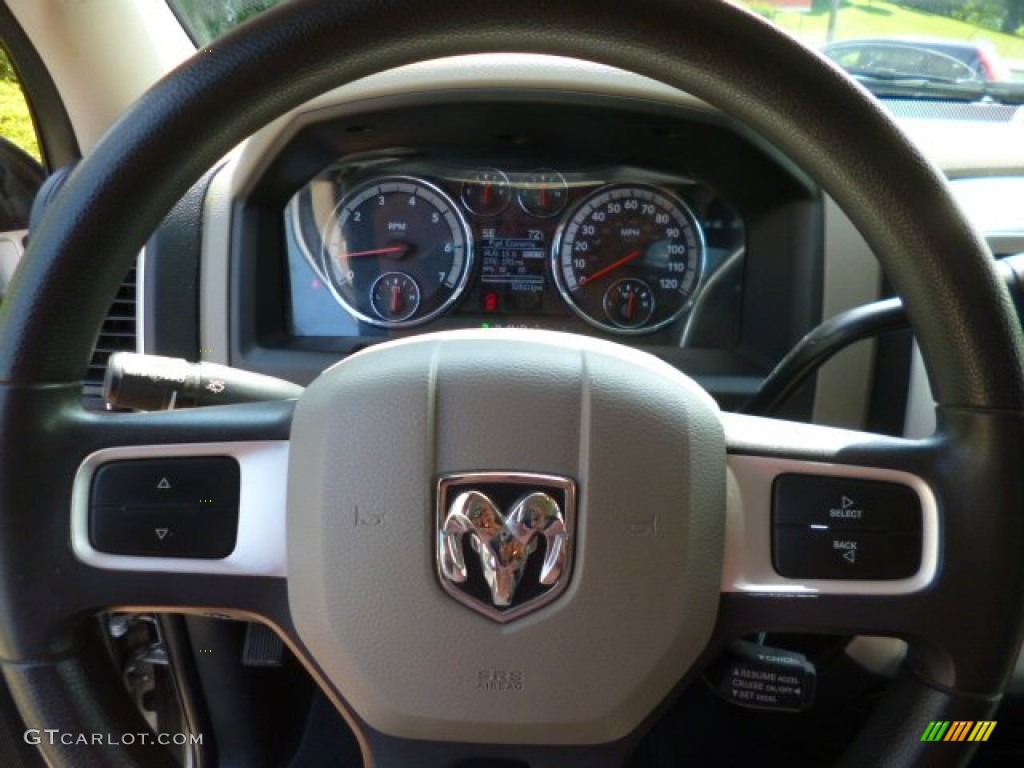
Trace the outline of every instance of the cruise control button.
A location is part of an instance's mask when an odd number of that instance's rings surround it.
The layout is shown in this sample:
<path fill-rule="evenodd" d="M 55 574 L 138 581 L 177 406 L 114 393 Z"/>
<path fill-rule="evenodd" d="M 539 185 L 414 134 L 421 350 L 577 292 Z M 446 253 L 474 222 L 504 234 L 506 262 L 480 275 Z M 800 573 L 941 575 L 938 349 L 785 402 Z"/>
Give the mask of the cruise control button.
<path fill-rule="evenodd" d="M 902 484 L 816 475 L 784 474 L 775 479 L 773 491 L 773 520 L 775 525 L 817 526 L 832 529 L 871 531 L 899 531 L 919 534 L 922 529 L 921 501 L 913 489 Z"/>
<path fill-rule="evenodd" d="M 909 533 L 863 532 L 844 530 L 828 530 L 788 526 L 774 528 L 773 555 L 774 565 L 779 574 L 788 578 L 870 580 L 891 580 L 911 577 L 919 570 L 922 557 L 922 539 L 920 535 Z"/>

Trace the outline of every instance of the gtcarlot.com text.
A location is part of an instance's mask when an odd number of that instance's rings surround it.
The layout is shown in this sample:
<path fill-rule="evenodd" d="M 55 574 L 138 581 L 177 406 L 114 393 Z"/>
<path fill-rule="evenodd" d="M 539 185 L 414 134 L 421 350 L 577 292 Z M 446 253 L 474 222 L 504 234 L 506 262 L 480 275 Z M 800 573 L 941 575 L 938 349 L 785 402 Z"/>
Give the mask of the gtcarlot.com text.
<path fill-rule="evenodd" d="M 169 733 L 161 733 L 157 734 L 148 732 L 130 733 L 77 733 L 62 731 L 58 729 L 29 729 L 24 732 L 24 741 L 31 745 L 91 745 L 95 746 L 112 745 L 159 745 L 170 746 L 203 745 L 203 734 Z"/>

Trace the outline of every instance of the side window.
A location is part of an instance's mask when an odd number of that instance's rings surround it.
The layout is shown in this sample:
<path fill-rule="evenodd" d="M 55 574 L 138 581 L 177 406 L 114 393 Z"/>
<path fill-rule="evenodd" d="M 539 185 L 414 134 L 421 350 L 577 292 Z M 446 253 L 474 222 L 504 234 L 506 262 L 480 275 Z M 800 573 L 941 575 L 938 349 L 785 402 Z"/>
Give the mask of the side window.
<path fill-rule="evenodd" d="M 0 136 L 22 149 L 37 161 L 41 160 L 40 150 L 28 105 L 17 76 L 4 50 L 0 47 Z"/>
<path fill-rule="evenodd" d="M 41 154 L 29 107 L 15 71 L 4 50 L 0 47 L 0 232 L 7 232 L 26 228 L 32 201 L 45 175 L 40 163 Z"/>

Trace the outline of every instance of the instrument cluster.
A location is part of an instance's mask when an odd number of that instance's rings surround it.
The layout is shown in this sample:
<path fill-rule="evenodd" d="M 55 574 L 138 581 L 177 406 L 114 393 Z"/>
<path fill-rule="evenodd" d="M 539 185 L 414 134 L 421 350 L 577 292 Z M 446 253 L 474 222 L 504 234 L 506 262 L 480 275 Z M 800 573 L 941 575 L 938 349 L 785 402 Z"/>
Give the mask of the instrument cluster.
<path fill-rule="evenodd" d="M 739 214 L 708 185 L 694 178 L 629 166 L 590 165 L 583 160 L 553 164 L 534 157 L 505 160 L 394 154 L 336 161 L 300 189 L 288 204 L 285 220 L 290 257 L 292 333 L 297 336 L 389 336 L 405 330 L 514 326 L 590 332 L 618 336 L 670 335 L 680 345 L 691 344 L 705 309 L 722 301 L 702 301 L 720 271 L 731 274 L 716 291 L 739 292 L 746 230 Z"/>

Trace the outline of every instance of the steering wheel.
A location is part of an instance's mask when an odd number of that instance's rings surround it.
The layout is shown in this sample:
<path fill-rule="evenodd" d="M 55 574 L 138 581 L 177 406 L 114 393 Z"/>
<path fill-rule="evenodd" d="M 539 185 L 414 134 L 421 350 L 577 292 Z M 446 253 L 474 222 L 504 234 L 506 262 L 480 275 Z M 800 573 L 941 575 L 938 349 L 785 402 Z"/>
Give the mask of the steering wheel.
<path fill-rule="evenodd" d="M 986 721 L 997 704 L 1021 642 L 1024 369 L 1020 326 L 985 246 L 955 205 L 942 179 L 865 92 L 836 69 L 751 14 L 722 2 L 483 0 L 296 0 L 257 18 L 175 70 L 132 107 L 74 172 L 32 238 L 0 316 L 0 653 L 7 682 L 28 727 L 117 734 L 139 728 L 99 674 L 90 616 L 103 609 L 209 612 L 265 621 L 277 630 L 353 727 L 372 766 L 442 766 L 480 758 L 518 759 L 531 766 L 620 766 L 645 721 L 731 639 L 758 630 L 890 635 L 909 641 L 908 659 L 844 760 L 849 765 L 955 765 L 968 759 L 973 745 L 920 742 L 929 720 Z M 80 406 L 80 380 L 114 289 L 161 216 L 232 146 L 270 120 L 332 87 L 403 64 L 455 54 L 508 50 L 573 56 L 634 71 L 692 93 L 749 125 L 787 154 L 835 198 L 869 241 L 905 302 L 938 398 L 938 431 L 928 440 L 912 441 L 719 413 L 709 396 L 681 373 L 637 351 L 555 334 L 441 334 L 372 348 L 324 372 L 297 401 L 155 413 L 91 414 Z M 438 478 L 481 471 L 548 476 L 571 483 L 577 504 L 560 593 L 534 612 L 503 624 L 471 609 L 442 589 L 439 552 Z M 178 560 L 166 567 L 129 556 L 97 560 L 88 543 L 89 488 L 99 466 L 127 458 L 227 455 L 240 465 L 239 532 L 235 551 L 223 561 Z M 864 581 L 780 578 L 771 567 L 769 510 L 773 479 L 781 473 L 894 482 L 912 490 L 921 510 L 920 567 L 908 578 Z M 52 766 L 171 764 L 160 748 L 108 739 L 101 745 L 42 744 Z"/>

